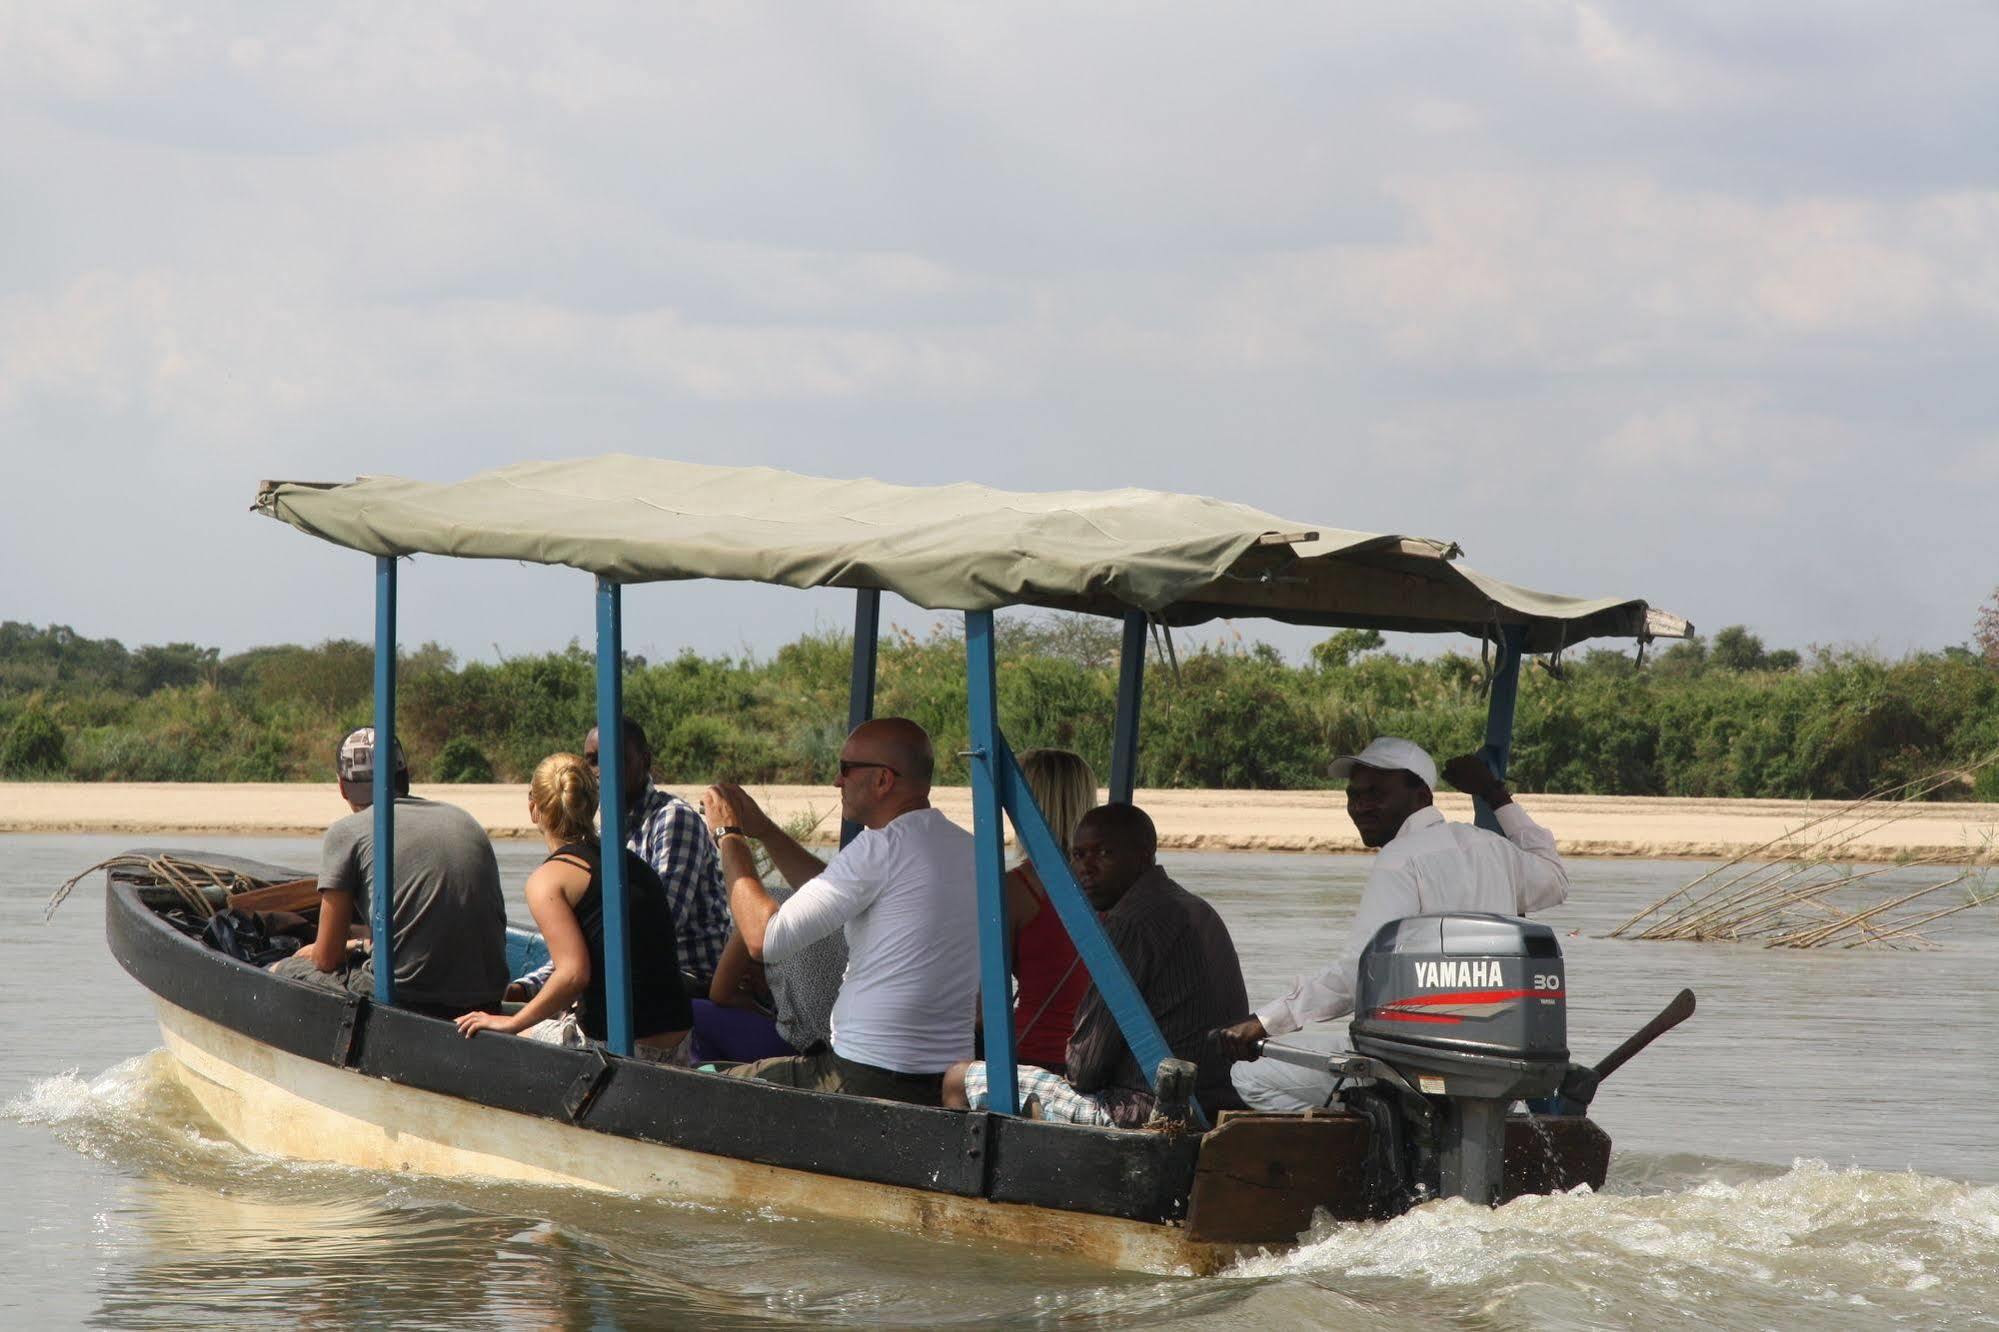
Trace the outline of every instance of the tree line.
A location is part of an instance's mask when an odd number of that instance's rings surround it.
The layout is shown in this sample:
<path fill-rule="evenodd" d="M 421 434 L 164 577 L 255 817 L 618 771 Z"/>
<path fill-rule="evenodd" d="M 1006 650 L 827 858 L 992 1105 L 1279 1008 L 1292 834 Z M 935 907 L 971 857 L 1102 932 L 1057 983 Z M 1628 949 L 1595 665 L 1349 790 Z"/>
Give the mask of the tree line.
<path fill-rule="evenodd" d="M 1842 799 L 1954 765 L 1968 767 L 1999 748 L 1999 608 L 1987 607 L 1975 646 L 1913 653 L 1896 660 L 1855 649 L 1773 650 L 1741 625 L 1648 652 L 1596 648 L 1553 663 L 1533 660 L 1522 673 L 1511 776 L 1518 790 L 1591 794 Z M 372 720 L 372 648 L 350 640 L 266 647 L 232 655 L 184 642 L 128 650 L 116 641 L 10 622 L 0 626 L 0 778 L 94 781 L 328 781 L 339 736 Z M 1483 737 L 1487 683 L 1480 657 L 1460 651 L 1416 658 L 1387 651 L 1371 630 L 1334 632 L 1298 664 L 1263 643 L 1210 644 L 1149 665 L 1139 781 L 1146 786 L 1281 789 L 1328 787 L 1327 760 L 1383 733 L 1406 735 L 1440 756 L 1476 747 Z M 626 710 L 647 728 L 663 779 L 683 785 L 722 776 L 758 783 L 830 783 L 845 727 L 851 639 L 828 632 L 808 634 L 771 654 L 627 661 Z M 416 781 L 520 781 L 548 751 L 577 748 L 594 718 L 594 658 L 574 642 L 564 651 L 467 664 L 433 643 L 401 656 L 398 725 Z M 1081 616 L 1002 618 L 1000 716 L 1014 746 L 1062 745 L 1107 770 L 1117 678 L 1118 625 Z M 942 782 L 963 782 L 967 726 L 962 638 L 940 630 L 926 637 L 896 631 L 881 642 L 877 712 L 914 716 L 936 737 Z M 1943 795 L 1999 801 L 1999 764 L 1946 788 Z"/>

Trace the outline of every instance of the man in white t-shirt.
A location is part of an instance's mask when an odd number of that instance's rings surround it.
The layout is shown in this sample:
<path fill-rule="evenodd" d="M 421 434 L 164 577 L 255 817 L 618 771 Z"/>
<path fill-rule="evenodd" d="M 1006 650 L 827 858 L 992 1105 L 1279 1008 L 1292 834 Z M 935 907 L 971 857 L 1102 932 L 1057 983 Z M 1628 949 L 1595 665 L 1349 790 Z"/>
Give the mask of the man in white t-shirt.
<path fill-rule="evenodd" d="M 1352 1012 L 1360 954 L 1382 926 L 1402 917 L 1441 912 L 1483 912 L 1518 916 L 1563 902 L 1569 881 L 1552 836 L 1513 803 L 1505 785 L 1476 754 L 1447 761 L 1442 776 L 1456 788 L 1483 800 L 1493 809 L 1503 834 L 1445 820 L 1431 799 L 1439 774 L 1429 755 L 1412 741 L 1378 736 L 1360 754 L 1336 759 L 1330 773 L 1348 779 L 1347 808 L 1365 845 L 1380 848 L 1343 946 L 1328 968 L 1297 981 L 1288 993 L 1259 1007 L 1248 1019 L 1217 1033 L 1222 1045 L 1242 1060 L 1255 1060 L 1259 1041 L 1346 1017 Z M 1324 1106 L 1334 1087 L 1333 1075 L 1273 1061 L 1235 1063 L 1231 1080 L 1248 1105 L 1265 1110 L 1300 1110 Z M 1322 1028 L 1308 1044 L 1318 1048 L 1334 1044 Z"/>
<path fill-rule="evenodd" d="M 845 741 L 839 761 L 842 815 L 864 830 L 827 863 L 791 839 L 737 784 L 712 786 L 703 797 L 703 812 L 720 850 L 732 915 L 752 958 L 781 963 L 839 928 L 845 932 L 849 961 L 832 1014 L 831 1049 L 815 1054 L 761 1060 L 729 1070 L 732 1074 L 799 1087 L 937 1106 L 943 1070 L 972 1056 L 974 1001 L 979 974 L 973 837 L 930 806 L 929 797 L 935 757 L 926 731 L 909 719 L 891 718 L 864 722 Z M 756 873 L 750 841 L 760 842 L 795 893 L 780 906 Z"/>

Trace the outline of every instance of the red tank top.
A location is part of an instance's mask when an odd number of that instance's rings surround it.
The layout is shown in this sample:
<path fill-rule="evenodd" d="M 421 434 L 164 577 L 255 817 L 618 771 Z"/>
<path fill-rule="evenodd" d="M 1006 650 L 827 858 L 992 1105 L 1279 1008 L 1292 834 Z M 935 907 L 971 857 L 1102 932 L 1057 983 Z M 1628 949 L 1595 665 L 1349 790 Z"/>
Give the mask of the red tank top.
<path fill-rule="evenodd" d="M 1072 942 L 1036 876 L 1021 869 L 1015 869 L 1041 908 L 1016 935 L 1014 969 L 1017 986 L 1015 1021 L 1018 1059 L 1029 1064 L 1063 1066 L 1078 1007 L 1091 982 L 1086 968 L 1081 965 Z"/>

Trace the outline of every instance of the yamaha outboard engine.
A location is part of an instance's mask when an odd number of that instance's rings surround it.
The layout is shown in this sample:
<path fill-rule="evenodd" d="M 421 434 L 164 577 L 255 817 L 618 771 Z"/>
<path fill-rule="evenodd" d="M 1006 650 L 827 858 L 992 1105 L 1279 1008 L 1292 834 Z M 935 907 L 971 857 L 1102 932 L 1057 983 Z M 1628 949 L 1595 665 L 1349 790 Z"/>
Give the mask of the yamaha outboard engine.
<path fill-rule="evenodd" d="M 1378 1092 L 1372 1099 L 1347 1094 L 1347 1103 L 1372 1121 L 1378 1141 L 1410 1196 L 1459 1196 L 1485 1205 L 1499 1202 L 1504 1180 L 1505 1117 L 1512 1100 L 1554 1095 L 1569 1067 L 1563 958 L 1554 932 L 1547 926 L 1507 916 L 1464 913 L 1415 916 L 1392 922 L 1379 930 L 1360 958 L 1351 1042 L 1357 1056 L 1343 1072 L 1376 1076 Z"/>

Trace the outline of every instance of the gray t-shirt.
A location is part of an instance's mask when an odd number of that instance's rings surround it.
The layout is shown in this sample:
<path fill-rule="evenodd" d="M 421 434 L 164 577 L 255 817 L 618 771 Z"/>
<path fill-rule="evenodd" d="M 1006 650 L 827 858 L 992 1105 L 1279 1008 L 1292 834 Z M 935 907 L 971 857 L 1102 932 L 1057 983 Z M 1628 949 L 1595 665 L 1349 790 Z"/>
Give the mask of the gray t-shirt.
<path fill-rule="evenodd" d="M 831 1041 L 831 1014 L 848 963 L 848 950 L 843 932 L 835 931 L 782 963 L 766 963 L 765 980 L 771 992 L 779 1034 L 795 1049 L 804 1052 L 816 1042 Z M 774 886 L 767 891 L 780 905 L 795 892 L 790 887 Z"/>
<path fill-rule="evenodd" d="M 474 1009 L 498 1002 L 508 982 L 505 936 L 506 910 L 493 846 L 480 825 L 462 808 L 403 795 L 395 800 L 392 935 L 397 1002 Z M 323 843 L 319 889 L 350 892 L 355 897 L 355 923 L 369 924 L 374 811 L 360 810 L 330 826 Z"/>

